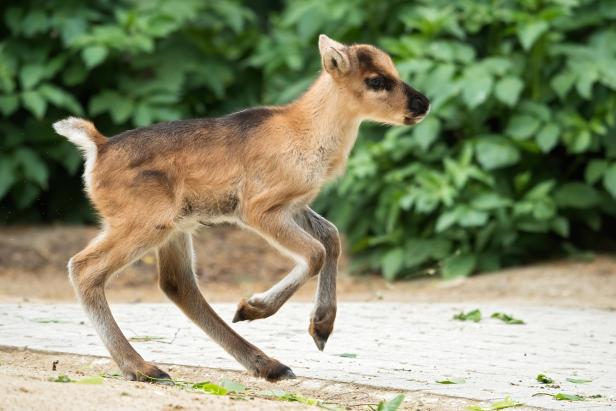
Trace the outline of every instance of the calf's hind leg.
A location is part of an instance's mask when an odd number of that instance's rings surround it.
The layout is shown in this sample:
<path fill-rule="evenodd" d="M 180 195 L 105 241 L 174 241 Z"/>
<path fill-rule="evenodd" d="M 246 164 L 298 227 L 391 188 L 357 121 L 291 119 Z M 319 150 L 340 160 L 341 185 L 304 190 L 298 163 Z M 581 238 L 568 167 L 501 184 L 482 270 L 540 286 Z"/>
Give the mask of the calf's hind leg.
<path fill-rule="evenodd" d="M 288 378 L 294 378 L 295 376 L 289 367 L 269 357 L 262 351 L 247 341 L 239 335 L 224 322 L 209 305 L 199 290 L 194 273 L 192 241 L 190 234 L 178 233 L 158 249 L 158 265 L 160 286 L 167 296 L 197 325 L 211 338 L 221 346 L 241 364 L 257 376 L 272 381 Z"/>
<path fill-rule="evenodd" d="M 123 334 L 113 317 L 105 295 L 104 287 L 108 277 L 141 256 L 151 248 L 164 241 L 168 233 L 159 230 L 155 232 L 135 231 L 121 231 L 114 229 L 109 229 L 104 231 L 83 250 L 74 256 L 68 263 L 69 277 L 86 312 L 101 339 L 125 377 L 130 380 L 149 381 L 156 379 L 170 379 L 169 375 L 152 364 L 145 361 L 134 349 Z"/>

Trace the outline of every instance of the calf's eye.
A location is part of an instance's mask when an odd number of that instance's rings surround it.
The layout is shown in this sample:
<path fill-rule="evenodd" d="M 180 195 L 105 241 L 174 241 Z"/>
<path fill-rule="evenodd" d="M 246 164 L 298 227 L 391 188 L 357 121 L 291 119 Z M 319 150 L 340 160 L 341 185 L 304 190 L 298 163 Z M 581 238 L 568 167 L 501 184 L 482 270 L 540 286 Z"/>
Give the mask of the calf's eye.
<path fill-rule="evenodd" d="M 389 90 L 391 87 L 390 82 L 386 77 L 382 76 L 375 76 L 377 77 L 372 77 L 365 79 L 365 84 L 366 84 L 368 88 L 375 90 L 381 90 L 385 89 Z"/>

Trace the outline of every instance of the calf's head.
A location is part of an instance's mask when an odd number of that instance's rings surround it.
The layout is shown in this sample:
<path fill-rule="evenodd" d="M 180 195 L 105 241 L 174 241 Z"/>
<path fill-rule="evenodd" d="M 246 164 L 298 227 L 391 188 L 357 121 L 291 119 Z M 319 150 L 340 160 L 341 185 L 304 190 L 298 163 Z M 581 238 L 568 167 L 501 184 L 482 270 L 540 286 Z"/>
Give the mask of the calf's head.
<path fill-rule="evenodd" d="M 347 99 L 345 103 L 349 105 L 364 119 L 396 125 L 411 125 L 419 123 L 428 114 L 430 107 L 429 100 L 422 94 L 400 79 L 399 74 L 388 54 L 371 45 L 358 45 L 346 46 L 322 34 L 319 38 L 319 49 L 321 56 L 323 68 L 332 78 L 337 88 L 345 93 Z"/>

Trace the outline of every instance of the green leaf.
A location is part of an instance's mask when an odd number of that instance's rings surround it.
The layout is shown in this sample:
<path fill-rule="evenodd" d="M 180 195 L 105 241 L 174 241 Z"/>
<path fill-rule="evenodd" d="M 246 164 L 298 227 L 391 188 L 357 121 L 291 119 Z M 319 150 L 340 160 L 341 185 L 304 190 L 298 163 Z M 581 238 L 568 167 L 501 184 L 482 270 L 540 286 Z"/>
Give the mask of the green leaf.
<path fill-rule="evenodd" d="M 437 383 L 446 385 L 453 384 L 463 384 L 466 382 L 465 379 L 461 378 L 449 378 L 445 379 L 436 381 Z"/>
<path fill-rule="evenodd" d="M 418 125 L 414 129 L 413 133 L 413 137 L 423 151 L 429 148 L 438 136 L 440 129 L 440 123 L 438 119 L 433 116 L 429 116 Z"/>
<path fill-rule="evenodd" d="M 353 353 L 343 353 L 341 354 L 336 354 L 337 356 L 345 358 L 357 358 L 357 354 Z"/>
<path fill-rule="evenodd" d="M 534 44 L 539 37 L 548 30 L 549 26 L 545 21 L 539 20 L 523 24 L 517 28 L 517 32 L 520 42 L 525 50 L 529 50 Z"/>
<path fill-rule="evenodd" d="M 104 379 L 102 376 L 91 376 L 89 377 L 85 377 L 75 381 L 78 384 L 96 385 L 101 384 L 103 383 Z"/>
<path fill-rule="evenodd" d="M 479 309 L 475 309 L 466 313 L 462 312 L 461 312 L 453 316 L 453 319 L 461 321 L 470 321 L 477 322 L 481 321 L 482 317 L 481 311 Z"/>
<path fill-rule="evenodd" d="M 500 195 L 494 192 L 485 192 L 478 195 L 472 200 L 471 205 L 473 208 L 483 210 L 490 210 L 499 209 L 511 206 L 512 202 L 511 200 Z"/>
<path fill-rule="evenodd" d="M 0 155 L 0 199 L 2 199 L 7 192 L 11 189 L 16 180 L 14 168 L 13 161 L 10 157 Z"/>
<path fill-rule="evenodd" d="M 568 93 L 572 87 L 575 82 L 576 76 L 574 73 L 567 71 L 556 76 L 552 79 L 550 83 L 553 89 L 562 100 Z"/>
<path fill-rule="evenodd" d="M 514 138 L 519 140 L 523 140 L 528 138 L 532 136 L 538 129 L 540 124 L 539 120 L 532 116 L 523 114 L 518 114 L 510 118 L 506 131 L 505 130 L 506 134 Z"/>
<path fill-rule="evenodd" d="M 490 407 L 491 410 L 498 410 L 523 406 L 524 404 L 513 400 L 509 397 L 504 398 L 506 399 L 492 403 Z"/>
<path fill-rule="evenodd" d="M 59 375 L 58 377 L 54 378 L 49 378 L 49 381 L 53 382 L 66 383 L 74 382 L 71 378 L 65 375 Z"/>
<path fill-rule="evenodd" d="M 133 101 L 127 98 L 123 98 L 116 101 L 114 105 L 110 109 L 111 116 L 115 124 L 120 124 L 126 121 L 130 117 L 133 112 Z"/>
<path fill-rule="evenodd" d="M 486 70 L 475 68 L 476 69 L 470 68 L 465 74 L 465 78 L 463 81 L 463 88 L 462 93 L 463 99 L 467 106 L 472 109 L 486 101 L 489 96 L 493 86 L 493 78 Z"/>
<path fill-rule="evenodd" d="M 491 315 L 491 319 L 492 318 L 498 319 L 508 324 L 516 325 L 521 324 L 525 324 L 524 320 L 517 319 L 511 316 L 501 312 L 496 312 Z"/>
<path fill-rule="evenodd" d="M 487 170 L 492 170 L 509 166 L 515 164 L 519 161 L 520 157 L 518 149 L 505 139 L 498 137 L 487 137 L 479 140 L 475 147 L 475 150 L 477 158 L 482 167 Z"/>
<path fill-rule="evenodd" d="M 553 395 L 553 396 L 556 400 L 577 401 L 583 401 L 586 399 L 582 396 L 563 393 L 558 393 Z"/>
<path fill-rule="evenodd" d="M 86 48 L 82 50 L 82 57 L 85 63 L 88 68 L 92 68 L 100 64 L 105 59 L 108 54 L 108 50 L 106 47 L 98 45 L 93 45 Z"/>
<path fill-rule="evenodd" d="M 227 392 L 237 394 L 242 393 L 246 390 L 246 386 L 238 382 L 230 380 L 221 380 L 220 386 L 227 390 Z"/>
<path fill-rule="evenodd" d="M 544 384 L 550 384 L 554 383 L 554 380 L 544 374 L 539 374 L 536 376 L 536 380 L 541 383 Z"/>
<path fill-rule="evenodd" d="M 36 64 L 30 64 L 25 66 L 20 70 L 19 75 L 23 90 L 24 89 L 30 89 L 37 84 L 38 84 L 45 74 L 45 66 Z"/>
<path fill-rule="evenodd" d="M 585 172 L 585 179 L 588 184 L 593 184 L 600 180 L 604 175 L 609 165 L 607 161 L 603 160 L 593 159 L 587 165 Z"/>
<path fill-rule="evenodd" d="M 567 378 L 566 380 L 569 382 L 576 384 L 586 384 L 591 382 L 593 381 L 589 379 L 573 378 Z"/>
<path fill-rule="evenodd" d="M 14 154 L 14 158 L 16 162 L 22 165 L 22 172 L 26 178 L 37 183 L 40 187 L 47 188 L 48 172 L 47 166 L 45 163 L 35 151 L 25 147 L 19 147 Z"/>
<path fill-rule="evenodd" d="M 599 192 L 592 187 L 584 183 L 579 182 L 565 183 L 557 189 L 554 194 L 554 199 L 559 207 L 584 208 L 590 208 L 598 204 L 600 200 Z"/>
<path fill-rule="evenodd" d="M 208 381 L 200 382 L 192 385 L 192 388 L 198 390 L 211 394 L 220 396 L 225 395 L 229 392 L 226 388 Z"/>
<path fill-rule="evenodd" d="M 380 401 L 377 407 L 377 411 L 397 411 L 401 405 L 404 400 L 405 396 L 403 394 L 399 394 L 392 399 L 388 401 Z"/>
<path fill-rule="evenodd" d="M 550 123 L 543 126 L 537 135 L 536 139 L 539 146 L 544 153 L 550 152 L 554 147 L 557 144 L 560 131 L 560 128 L 555 124 Z"/>
<path fill-rule="evenodd" d="M 603 176 L 603 183 L 606 189 L 612 196 L 612 197 L 616 198 L 616 164 L 611 164 Z"/>
<path fill-rule="evenodd" d="M 521 92 L 524 86 L 524 84 L 518 77 L 514 76 L 505 77 L 498 81 L 495 88 L 495 95 L 498 100 L 511 107 L 513 107 L 518 101 Z"/>
<path fill-rule="evenodd" d="M 395 279 L 397 275 L 400 271 L 403 266 L 404 258 L 405 254 L 403 248 L 394 248 L 385 254 L 382 260 L 381 267 L 382 265 L 383 275 L 386 280 L 391 281 Z"/>
<path fill-rule="evenodd" d="M 4 116 L 8 116 L 12 114 L 12 113 L 16 111 L 19 105 L 19 100 L 17 95 L 2 95 L 0 98 L 0 110 Z"/>
<path fill-rule="evenodd" d="M 462 253 L 450 257 L 444 260 L 442 269 L 443 279 L 451 279 L 459 277 L 465 277 L 471 274 L 474 270 L 476 266 L 477 260 L 475 255 L 467 253 Z"/>
<path fill-rule="evenodd" d="M 24 106 L 38 118 L 42 118 L 46 112 L 47 104 L 46 100 L 43 98 L 42 94 L 37 91 L 27 91 L 22 93 L 21 97 Z"/>

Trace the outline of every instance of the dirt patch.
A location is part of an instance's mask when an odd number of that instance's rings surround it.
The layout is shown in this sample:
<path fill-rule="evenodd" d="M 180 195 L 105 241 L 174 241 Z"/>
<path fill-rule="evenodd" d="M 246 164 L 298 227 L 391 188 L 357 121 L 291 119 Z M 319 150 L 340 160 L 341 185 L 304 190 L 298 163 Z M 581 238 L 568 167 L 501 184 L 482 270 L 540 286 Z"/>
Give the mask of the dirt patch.
<path fill-rule="evenodd" d="M 425 278 L 391 284 L 376 276 L 349 276 L 346 270 L 347 258 L 343 256 L 338 281 L 338 301 L 462 302 L 492 301 L 604 308 L 616 309 L 616 259 L 606 256 L 600 256 L 591 261 L 556 261 L 446 282 L 436 278 Z M 96 234 L 96 227 L 53 226 L 49 227 L 7 227 L 0 229 L 0 301 L 8 302 L 29 301 L 76 301 L 66 275 L 66 263 L 71 256 L 83 248 Z M 220 226 L 202 230 L 195 238 L 199 281 L 202 291 L 211 302 L 234 302 L 255 292 L 266 290 L 283 276 L 293 264 L 252 232 L 229 226 Z M 108 282 L 108 297 L 113 302 L 158 302 L 167 301 L 158 288 L 155 257 L 151 252 Z M 316 282 L 311 281 L 296 294 L 295 301 L 312 301 Z"/>
<path fill-rule="evenodd" d="M 0 396 L 3 400 L 0 409 L 6 410 L 41 409 L 41 404 L 45 404 L 44 409 L 51 411 L 79 411 L 84 409 L 111 410 L 149 409 L 154 410 L 279 410 L 312 409 L 317 408 L 294 402 L 283 402 L 269 399 L 262 391 L 277 389 L 334 404 L 342 409 L 357 410 L 368 410 L 384 399 L 390 399 L 401 392 L 357 385 L 302 378 L 280 382 L 275 384 L 251 377 L 247 373 L 172 365 L 162 366 L 178 380 L 195 382 L 202 381 L 220 382 L 225 379 L 241 383 L 247 387 L 247 394 L 237 399 L 226 396 L 216 396 L 184 389 L 176 386 L 131 382 L 115 378 L 105 378 L 101 384 L 92 385 L 52 382 L 48 380 L 64 374 L 75 381 L 85 377 L 117 373 L 115 366 L 106 358 L 16 350 L 0 347 Z M 400 410 L 441 411 L 460 410 L 478 402 L 460 398 L 440 396 L 419 392 L 405 392 L 406 400 Z M 52 371 L 54 362 L 56 370 Z"/>

